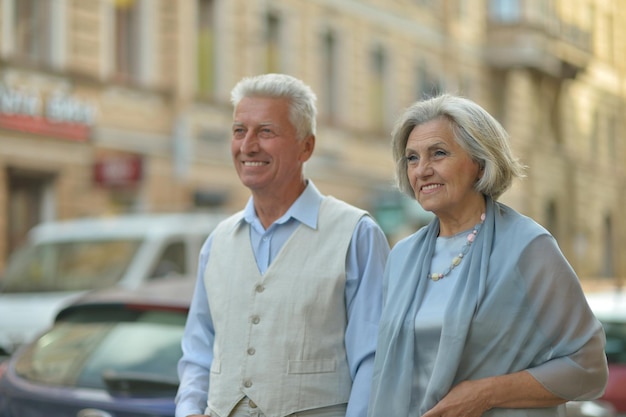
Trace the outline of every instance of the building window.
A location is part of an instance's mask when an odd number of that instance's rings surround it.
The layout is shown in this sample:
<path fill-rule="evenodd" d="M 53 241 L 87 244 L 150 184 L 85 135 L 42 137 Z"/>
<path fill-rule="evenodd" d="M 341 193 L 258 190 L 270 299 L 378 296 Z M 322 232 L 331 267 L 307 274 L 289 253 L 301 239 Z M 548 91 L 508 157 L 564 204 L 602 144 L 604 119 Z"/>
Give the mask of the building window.
<path fill-rule="evenodd" d="M 443 90 L 442 84 L 437 77 L 432 74 L 425 61 L 422 61 L 417 68 L 417 98 L 418 100 L 430 98 L 439 95 Z"/>
<path fill-rule="evenodd" d="M 281 20 L 275 13 L 268 13 L 266 20 L 266 67 L 265 69 L 267 73 L 276 73 L 280 72 L 280 42 Z"/>
<path fill-rule="evenodd" d="M 614 45 L 614 41 L 616 34 L 614 31 L 614 22 L 612 14 L 607 13 L 604 17 L 604 23 L 601 30 L 605 45 L 604 44 L 606 58 L 609 63 L 613 64 L 615 60 L 614 57 L 615 46 Z"/>
<path fill-rule="evenodd" d="M 593 113 L 590 133 L 589 140 L 589 145 L 590 157 L 593 158 L 597 157 L 598 153 L 599 143 L 600 145 L 599 137 L 601 133 L 600 124 L 600 113 L 597 108 Z"/>
<path fill-rule="evenodd" d="M 385 90 L 386 58 L 385 51 L 379 46 L 372 51 L 370 57 L 370 80 L 369 87 L 370 95 L 369 99 L 370 105 L 370 119 L 372 123 L 372 127 L 376 129 L 383 129 L 385 120 L 385 106 L 386 102 Z"/>
<path fill-rule="evenodd" d="M 137 77 L 139 66 L 139 30 L 138 25 L 139 15 L 137 10 L 138 6 L 136 0 L 115 0 L 114 25 L 115 50 L 114 57 L 114 66 L 115 78 L 120 81 L 128 81 Z"/>
<path fill-rule="evenodd" d="M 489 5 L 489 14 L 491 19 L 498 22 L 508 23 L 509 22 L 518 22 L 521 18 L 521 0 L 490 0 Z"/>
<path fill-rule="evenodd" d="M 213 0 L 198 0 L 197 4 L 198 8 L 197 19 L 197 92 L 202 96 L 209 96 L 214 93 L 215 85 L 215 75 L 214 71 L 215 53 L 214 44 L 215 40 L 215 28 L 214 19 L 215 5 Z"/>
<path fill-rule="evenodd" d="M 457 11 L 459 20 L 465 20 L 469 18 L 470 14 L 471 7 L 470 2 L 469 0 L 459 0 L 457 5 L 458 9 Z"/>
<path fill-rule="evenodd" d="M 555 202 L 551 200 L 547 204 L 545 213 L 546 219 L 545 227 L 554 237 L 558 239 L 559 234 L 558 225 L 558 216 L 557 207 Z"/>
<path fill-rule="evenodd" d="M 434 6 L 435 0 L 415 0 L 416 4 L 419 6 L 430 8 L 430 7 Z"/>
<path fill-rule="evenodd" d="M 604 217 L 603 238 L 604 239 L 603 246 L 603 255 L 604 253 L 602 264 L 601 276 L 611 278 L 615 276 L 614 261 L 613 253 L 615 248 L 613 242 L 614 237 L 613 234 L 612 218 L 610 214 Z"/>
<path fill-rule="evenodd" d="M 617 119 L 615 115 L 607 115 L 607 139 L 608 145 L 609 158 L 615 161 L 618 159 L 619 151 L 617 144 L 618 143 L 617 132 Z"/>
<path fill-rule="evenodd" d="M 323 84 L 322 95 L 323 104 L 321 107 L 325 113 L 326 118 L 329 123 L 333 123 L 337 121 L 338 102 L 338 84 L 337 57 L 337 44 L 335 36 L 333 32 L 329 31 L 323 35 L 322 72 L 322 80 Z"/>
<path fill-rule="evenodd" d="M 473 91 L 472 92 L 473 86 L 472 79 L 470 76 L 466 75 L 461 75 L 458 82 L 458 94 L 459 94 L 465 97 L 472 97 Z"/>
<path fill-rule="evenodd" d="M 14 48 L 15 56 L 19 59 L 23 59 L 31 62 L 47 64 L 51 62 L 52 50 L 52 21 L 51 4 L 50 0 L 15 0 L 14 6 L 15 40 Z"/>
<path fill-rule="evenodd" d="M 40 222 L 54 220 L 55 216 L 55 205 L 53 187 L 54 175 L 42 173 L 25 171 L 20 169 L 8 168 L 7 173 L 8 182 L 7 243 L 7 253 L 11 253 L 25 243 L 28 231 Z"/>

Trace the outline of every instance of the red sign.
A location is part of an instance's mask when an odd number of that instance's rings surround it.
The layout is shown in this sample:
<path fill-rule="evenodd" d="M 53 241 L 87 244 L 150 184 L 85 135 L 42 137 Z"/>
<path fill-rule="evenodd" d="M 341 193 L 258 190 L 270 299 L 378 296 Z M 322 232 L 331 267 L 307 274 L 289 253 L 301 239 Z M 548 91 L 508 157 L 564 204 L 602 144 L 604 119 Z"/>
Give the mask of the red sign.
<path fill-rule="evenodd" d="M 94 182 L 98 185 L 109 187 L 120 187 L 136 185 L 142 178 L 142 158 L 138 155 L 108 155 L 100 157 L 95 163 L 94 168 Z"/>
<path fill-rule="evenodd" d="M 0 113 L 0 128 L 19 131 L 41 135 L 45 135 L 67 139 L 77 141 L 86 141 L 90 138 L 91 129 L 88 125 L 64 122 L 54 122 L 48 119 L 41 117 L 18 114 L 8 114 Z"/>

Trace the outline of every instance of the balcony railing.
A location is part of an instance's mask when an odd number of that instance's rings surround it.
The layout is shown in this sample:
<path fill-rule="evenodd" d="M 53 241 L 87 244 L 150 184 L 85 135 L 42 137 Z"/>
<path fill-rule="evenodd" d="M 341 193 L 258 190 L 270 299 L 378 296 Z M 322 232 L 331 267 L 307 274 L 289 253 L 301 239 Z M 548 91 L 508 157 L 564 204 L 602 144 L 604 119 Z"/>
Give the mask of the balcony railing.
<path fill-rule="evenodd" d="M 502 69 L 519 68 L 530 68 L 549 75 L 560 78 L 573 78 L 580 71 L 586 68 L 592 56 L 592 41 L 591 32 L 573 24 L 567 23 L 556 17 L 536 15 L 531 19 L 521 14 L 509 14 L 505 15 L 491 15 L 487 26 L 486 59 L 494 67 Z"/>

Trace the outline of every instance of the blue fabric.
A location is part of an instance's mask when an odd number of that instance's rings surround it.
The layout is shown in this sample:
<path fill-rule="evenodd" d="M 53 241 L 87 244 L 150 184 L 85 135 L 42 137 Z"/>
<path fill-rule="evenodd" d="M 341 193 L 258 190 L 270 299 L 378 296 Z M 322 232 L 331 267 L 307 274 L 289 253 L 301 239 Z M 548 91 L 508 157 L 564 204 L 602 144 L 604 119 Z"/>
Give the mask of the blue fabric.
<path fill-rule="evenodd" d="M 358 223 L 352 238 L 346 263 L 346 284 L 345 293 L 348 322 L 345 339 L 348 361 L 353 382 L 350 400 L 348 404 L 347 417 L 365 417 L 370 391 L 375 348 L 382 303 L 382 274 L 389 250 L 387 239 L 377 224 L 368 216 L 364 216 Z M 211 252 L 212 236 L 208 237 L 200 253 L 197 282 L 182 342 L 183 356 L 179 364 L 179 375 L 181 380 L 177 397 L 176 417 L 184 417 L 191 414 L 202 414 L 206 408 L 210 369 L 213 353 L 214 330 L 202 276 Z M 262 274 L 300 223 L 315 229 L 320 205 L 323 197 L 310 180 L 307 188 L 286 213 L 265 231 L 255 213 L 252 198 L 244 210 L 243 221 L 250 224 L 251 243 L 259 270 Z"/>
<path fill-rule="evenodd" d="M 434 406 L 459 382 L 527 370 L 550 391 L 566 399 L 593 398 L 602 393 L 606 379 L 606 363 L 603 350 L 605 337 L 601 326 L 590 311 L 577 278 L 552 236 L 537 223 L 504 205 L 486 198 L 486 220 L 471 249 L 459 267 L 458 282 L 444 313 L 439 350 L 433 366 L 433 372 L 423 398 L 412 398 L 418 409 L 411 409 L 412 383 L 417 367 L 414 360 L 420 342 L 415 333 L 415 318 L 425 293 L 426 282 L 439 229 L 438 219 L 397 244 L 390 253 L 384 277 L 384 297 L 369 413 L 370 417 L 419 416 Z M 563 406 L 549 408 L 520 410 L 494 409 L 485 414 L 491 416 L 563 416 Z"/>
<path fill-rule="evenodd" d="M 435 360 L 438 353 L 443 321 L 443 308 L 449 304 L 456 285 L 459 281 L 459 268 L 454 268 L 447 276 L 437 281 L 427 279 L 425 292 L 414 322 L 415 330 L 415 339 L 419 344 L 419 349 L 416 349 L 414 359 L 415 363 L 419 363 L 419 369 L 415 370 L 413 377 L 412 398 L 411 408 L 416 409 L 419 404 L 413 403 L 423 396 L 429 385 Z M 467 243 L 467 236 L 471 230 L 467 230 L 454 236 L 438 237 L 431 265 L 431 271 L 443 271 L 450 266 L 451 259 L 458 255 L 461 249 Z"/>

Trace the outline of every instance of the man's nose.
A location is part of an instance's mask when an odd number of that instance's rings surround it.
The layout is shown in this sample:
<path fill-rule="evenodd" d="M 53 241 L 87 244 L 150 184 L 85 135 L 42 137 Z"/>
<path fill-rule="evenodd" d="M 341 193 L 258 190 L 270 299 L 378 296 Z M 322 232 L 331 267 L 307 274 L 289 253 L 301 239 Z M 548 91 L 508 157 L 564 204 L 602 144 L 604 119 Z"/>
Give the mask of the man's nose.
<path fill-rule="evenodd" d="M 243 139 L 240 146 L 240 151 L 243 153 L 253 153 L 259 151 L 259 143 L 258 138 L 255 132 L 249 131 Z"/>

